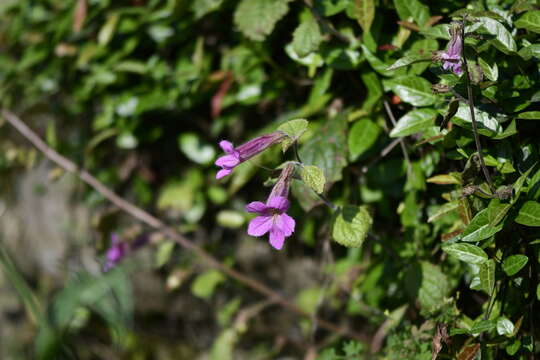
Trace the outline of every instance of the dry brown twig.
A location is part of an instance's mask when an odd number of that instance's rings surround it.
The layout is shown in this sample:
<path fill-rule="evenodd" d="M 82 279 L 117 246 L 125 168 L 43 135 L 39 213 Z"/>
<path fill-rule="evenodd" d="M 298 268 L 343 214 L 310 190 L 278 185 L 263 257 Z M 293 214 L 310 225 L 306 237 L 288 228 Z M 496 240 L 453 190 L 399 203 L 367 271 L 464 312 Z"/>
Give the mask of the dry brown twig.
<path fill-rule="evenodd" d="M 68 172 L 72 173 L 101 194 L 117 207 L 147 225 L 158 230 L 175 241 L 184 248 L 191 251 L 209 263 L 208 264 L 255 291 L 267 297 L 269 301 L 277 303 L 287 310 L 307 318 L 313 318 L 312 315 L 256 279 L 246 275 L 224 264 L 205 250 L 172 228 L 166 225 L 160 220 L 142 209 L 127 201 L 112 191 L 87 171 L 78 167 L 75 163 L 60 154 L 50 147 L 14 113 L 2 108 L 1 113 L 2 117 L 49 159 Z M 323 319 L 315 318 L 316 323 L 322 328 L 346 337 L 365 343 L 367 338 L 347 328 L 342 327 Z"/>

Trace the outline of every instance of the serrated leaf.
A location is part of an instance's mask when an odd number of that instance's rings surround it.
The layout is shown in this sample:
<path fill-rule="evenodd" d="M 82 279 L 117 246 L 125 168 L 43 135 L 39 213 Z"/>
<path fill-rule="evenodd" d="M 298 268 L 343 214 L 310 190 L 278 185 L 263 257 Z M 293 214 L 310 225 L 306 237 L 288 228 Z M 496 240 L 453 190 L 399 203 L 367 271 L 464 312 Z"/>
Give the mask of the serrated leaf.
<path fill-rule="evenodd" d="M 540 204 L 536 201 L 527 201 L 521 207 L 515 220 L 517 223 L 528 226 L 540 226 Z"/>
<path fill-rule="evenodd" d="M 284 132 L 288 137 L 282 141 L 282 147 L 283 153 L 296 141 L 304 134 L 307 129 L 309 122 L 304 119 L 295 119 L 287 122 L 279 126 L 277 130 Z"/>
<path fill-rule="evenodd" d="M 540 10 L 534 11 L 529 11 L 524 14 L 518 19 L 514 23 L 515 27 L 519 28 L 523 28 L 540 34 Z"/>
<path fill-rule="evenodd" d="M 300 168 L 300 175 L 303 181 L 317 193 L 320 194 L 324 191 L 325 182 L 326 182 L 323 170 L 316 166 L 310 165 L 305 165 Z"/>
<path fill-rule="evenodd" d="M 396 125 L 390 133 L 390 137 L 401 137 L 424 131 L 433 125 L 434 121 L 438 114 L 434 109 L 428 108 L 423 109 L 416 109 L 412 110 L 403 116 L 398 120 Z"/>
<path fill-rule="evenodd" d="M 437 99 L 437 98 L 432 91 L 431 83 L 422 77 L 411 75 L 407 75 L 385 81 L 385 85 L 391 88 L 393 92 L 401 98 L 401 100 L 414 106 L 426 106 L 433 105 Z"/>
<path fill-rule="evenodd" d="M 332 183 L 341 180 L 343 168 L 347 165 L 346 150 L 347 144 L 346 133 L 347 121 L 346 114 L 341 114 L 331 118 L 327 119 L 325 124 L 301 147 L 299 151 L 301 159 L 304 163 L 317 166 L 323 170 L 327 182 Z"/>
<path fill-rule="evenodd" d="M 445 297 L 449 294 L 450 288 L 447 276 L 441 271 L 440 267 L 427 262 L 422 262 L 421 264 L 422 276 L 420 288 L 418 292 L 418 299 L 422 308 L 431 311 L 435 310 L 441 306 L 444 302 Z"/>
<path fill-rule="evenodd" d="M 322 38 L 319 26 L 316 20 L 311 13 L 312 12 L 307 12 L 299 25 L 296 29 L 293 34 L 293 38 L 292 45 L 294 50 L 300 57 L 304 57 L 317 50 L 322 40 Z"/>
<path fill-rule="evenodd" d="M 504 317 L 500 317 L 497 322 L 497 333 L 500 335 L 510 336 L 513 334 L 514 328 L 514 324 L 508 319 Z"/>
<path fill-rule="evenodd" d="M 487 261 L 488 257 L 486 253 L 480 248 L 474 245 L 465 243 L 455 243 L 447 246 L 443 246 L 442 250 L 450 255 L 455 257 L 460 260 L 466 263 L 473 264 L 481 264 Z"/>
<path fill-rule="evenodd" d="M 480 285 L 481 289 L 485 291 L 488 295 L 492 294 L 495 284 L 495 268 L 496 266 L 494 260 L 490 259 L 479 266 L 479 273 Z"/>
<path fill-rule="evenodd" d="M 375 13 L 375 7 L 374 0 L 354 0 L 349 5 L 350 9 L 347 14 L 351 14 L 357 21 L 362 28 L 364 32 L 369 32 L 374 19 Z"/>
<path fill-rule="evenodd" d="M 374 122 L 367 118 L 356 121 L 349 132 L 348 137 L 349 156 L 352 162 L 354 161 L 374 145 L 381 131 L 380 127 Z"/>
<path fill-rule="evenodd" d="M 347 247 L 360 247 L 364 241 L 372 224 L 372 218 L 368 211 L 365 207 L 362 207 L 347 205 L 338 211 L 338 212 L 334 220 L 332 232 L 333 239 L 340 244 Z"/>
<path fill-rule="evenodd" d="M 273 30 L 276 23 L 288 12 L 289 8 L 288 3 L 292 0 L 242 0 L 235 10 L 234 17 L 234 23 L 245 36 L 256 41 L 263 41 Z"/>
<path fill-rule="evenodd" d="M 526 265 L 528 261 L 528 257 L 524 255 L 511 255 L 505 259 L 502 265 L 502 267 L 504 271 L 508 276 L 512 276 L 516 274 Z"/>

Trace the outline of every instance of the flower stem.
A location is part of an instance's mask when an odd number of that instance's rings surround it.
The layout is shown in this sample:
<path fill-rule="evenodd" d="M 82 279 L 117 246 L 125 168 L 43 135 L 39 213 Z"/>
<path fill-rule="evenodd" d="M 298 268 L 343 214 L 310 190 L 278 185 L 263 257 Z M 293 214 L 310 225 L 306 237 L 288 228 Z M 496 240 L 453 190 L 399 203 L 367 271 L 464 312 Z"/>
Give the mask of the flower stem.
<path fill-rule="evenodd" d="M 485 163 L 482 151 L 482 147 L 478 131 L 478 129 L 475 117 L 474 106 L 474 99 L 472 86 L 466 58 L 464 53 L 465 49 L 465 17 L 463 17 L 462 22 L 461 34 L 463 39 L 463 45 L 461 51 L 461 56 L 463 63 L 463 68 L 465 75 L 465 79 L 467 90 L 468 102 L 471 118 L 473 133 L 477 150 L 479 156 L 480 162 L 481 167 L 490 189 L 493 194 L 495 193 L 495 189 L 488 170 Z"/>

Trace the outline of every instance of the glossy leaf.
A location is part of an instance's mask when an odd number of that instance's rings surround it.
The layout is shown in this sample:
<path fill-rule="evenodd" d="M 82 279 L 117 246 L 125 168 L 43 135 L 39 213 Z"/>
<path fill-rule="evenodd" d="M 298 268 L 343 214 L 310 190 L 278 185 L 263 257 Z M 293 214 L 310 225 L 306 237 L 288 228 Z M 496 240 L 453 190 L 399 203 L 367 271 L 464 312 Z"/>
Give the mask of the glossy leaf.
<path fill-rule="evenodd" d="M 427 130 L 427 129 L 433 125 L 435 119 L 438 114 L 435 110 L 427 108 L 425 109 L 418 109 L 412 110 L 403 116 L 398 120 L 396 125 L 390 133 L 390 137 L 401 137 L 410 135 Z"/>
<path fill-rule="evenodd" d="M 522 206 L 519 210 L 519 212 L 515 220 L 517 223 L 528 226 L 536 226 L 534 227 L 540 226 L 540 204 L 536 201 L 528 201 L 522 205 Z"/>
<path fill-rule="evenodd" d="M 511 255 L 505 259 L 502 265 L 502 267 L 504 271 L 508 276 L 512 276 L 516 274 L 526 265 L 528 261 L 528 257 L 524 255 Z"/>
<path fill-rule="evenodd" d="M 487 261 L 488 257 L 486 253 L 480 248 L 474 245 L 466 243 L 456 243 L 451 245 L 443 246 L 442 250 L 447 253 L 466 263 L 473 264 L 481 264 Z"/>

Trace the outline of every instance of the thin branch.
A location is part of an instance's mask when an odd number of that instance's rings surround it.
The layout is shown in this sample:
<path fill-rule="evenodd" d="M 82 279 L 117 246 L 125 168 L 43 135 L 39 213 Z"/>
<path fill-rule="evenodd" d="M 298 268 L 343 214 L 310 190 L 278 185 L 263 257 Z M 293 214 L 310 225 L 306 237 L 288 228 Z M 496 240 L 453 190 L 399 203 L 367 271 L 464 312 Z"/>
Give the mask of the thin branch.
<path fill-rule="evenodd" d="M 221 262 L 205 250 L 172 228 L 167 226 L 157 218 L 140 208 L 125 200 L 107 187 L 84 169 L 79 169 L 77 165 L 48 146 L 41 138 L 13 113 L 4 109 L 1 112 L 2 117 L 49 159 L 68 172 L 73 173 L 119 208 L 133 217 L 173 239 L 184 248 L 191 251 L 205 260 L 212 266 L 253 290 L 267 297 L 269 301 L 277 303 L 288 310 L 306 318 L 312 318 L 311 314 L 307 312 L 266 285 L 253 278 L 243 274 Z M 362 342 L 366 341 L 365 337 L 346 328 L 341 327 L 323 319 L 316 319 L 318 325 L 327 330 Z"/>
<path fill-rule="evenodd" d="M 463 69 L 465 73 L 465 80 L 467 89 L 468 103 L 470 112 L 473 131 L 476 147 L 479 155 L 480 163 L 482 170 L 487 181 L 490 189 L 493 194 L 495 193 L 495 189 L 488 170 L 485 163 L 482 151 L 482 147 L 478 131 L 478 129 L 475 117 L 474 106 L 474 97 L 472 88 L 470 75 L 466 58 L 464 53 L 465 51 L 465 16 L 462 20 L 461 34 L 462 38 L 461 56 L 463 63 Z"/>
<path fill-rule="evenodd" d="M 402 152 L 407 164 L 407 169 L 409 177 L 412 173 L 412 169 L 410 159 L 403 139 L 399 137 L 399 141 L 402 151 Z M 386 112 L 394 127 L 396 126 L 397 122 L 394 116 L 390 106 L 387 100 L 383 98 L 383 102 Z"/>

